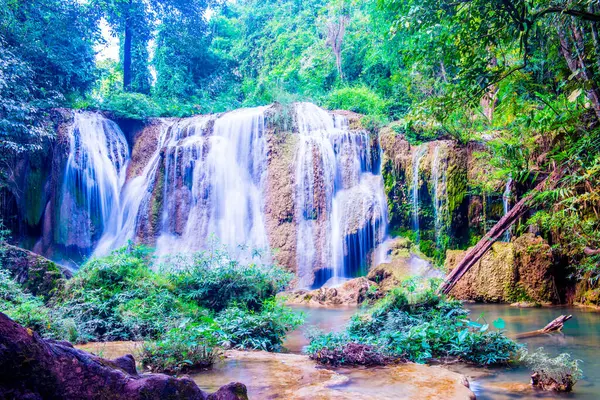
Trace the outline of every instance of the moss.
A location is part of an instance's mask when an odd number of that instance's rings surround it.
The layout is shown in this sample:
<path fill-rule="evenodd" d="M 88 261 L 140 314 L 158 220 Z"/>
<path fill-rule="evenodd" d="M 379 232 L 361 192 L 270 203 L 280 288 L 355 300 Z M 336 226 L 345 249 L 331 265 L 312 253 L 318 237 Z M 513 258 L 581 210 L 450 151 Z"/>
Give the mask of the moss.
<path fill-rule="evenodd" d="M 150 213 L 151 213 L 150 218 L 152 227 L 157 228 L 160 222 L 161 217 L 163 208 L 164 178 L 164 171 L 161 167 L 157 172 L 156 180 L 151 200 Z"/>
<path fill-rule="evenodd" d="M 467 194 L 467 176 L 466 171 L 461 169 L 455 164 L 450 164 L 448 168 L 447 187 L 447 191 L 448 213 L 452 216 L 455 212 L 463 203 Z"/>
<path fill-rule="evenodd" d="M 505 287 L 506 302 L 513 303 L 519 302 L 532 303 L 537 303 L 528 293 L 528 292 L 521 282 L 517 282 L 513 284 L 510 281 Z"/>
<path fill-rule="evenodd" d="M 43 169 L 34 169 L 30 170 L 27 176 L 24 190 L 25 192 L 25 221 L 30 226 L 37 226 L 39 223 L 43 213 L 46 203 L 46 198 L 44 195 L 44 186 L 48 176 L 48 169 L 41 168 Z"/>

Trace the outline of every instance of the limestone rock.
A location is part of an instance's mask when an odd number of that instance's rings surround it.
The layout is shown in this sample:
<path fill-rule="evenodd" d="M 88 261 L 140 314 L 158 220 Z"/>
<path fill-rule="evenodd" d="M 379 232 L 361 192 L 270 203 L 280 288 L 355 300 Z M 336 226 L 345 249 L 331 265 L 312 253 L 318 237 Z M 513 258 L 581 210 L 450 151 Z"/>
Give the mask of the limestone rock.
<path fill-rule="evenodd" d="M 459 299 L 486 302 L 502 302 L 511 303 L 518 302 L 551 303 L 558 301 L 551 273 L 552 265 L 552 255 L 550 247 L 543 239 L 532 234 L 526 234 L 509 243 L 501 242 L 496 242 L 488 252 L 460 279 L 450 294 Z M 448 271 L 452 270 L 465 255 L 467 251 L 451 250 L 447 252 L 445 266 Z"/>
<path fill-rule="evenodd" d="M 2 268 L 8 270 L 16 281 L 25 287 L 32 294 L 41 296 L 48 298 L 55 292 L 63 287 L 65 280 L 73 276 L 70 271 L 43 257 L 27 250 L 11 245 L 4 245 L 0 250 L 0 264 Z"/>
<path fill-rule="evenodd" d="M 314 290 L 309 291 L 305 290 L 300 290 L 283 294 L 288 304 L 304 304 L 320 306 L 325 306 L 356 305 L 360 304 L 367 299 L 371 287 L 376 287 L 376 283 L 364 277 L 349 280 L 336 287 L 324 287 Z"/>
<path fill-rule="evenodd" d="M 127 181 L 140 175 L 152 157 L 159 143 L 159 135 L 164 128 L 160 120 L 152 119 L 140 130 L 135 134 L 134 143 L 131 153 L 131 158 L 127 170 Z"/>
<path fill-rule="evenodd" d="M 36 333 L 24 328 L 0 312 L 0 371 L 0 398 L 19 398 L 35 400 L 54 398 L 79 400 L 84 399 L 145 400 L 176 399 L 202 400 L 206 399 L 223 400 L 247 399 L 245 388 L 242 384 L 228 385 L 213 395 L 207 395 L 188 377 L 176 378 L 161 374 L 136 374 L 133 356 L 124 356 L 112 361 L 104 359 L 74 348 L 69 343 L 44 340 Z"/>

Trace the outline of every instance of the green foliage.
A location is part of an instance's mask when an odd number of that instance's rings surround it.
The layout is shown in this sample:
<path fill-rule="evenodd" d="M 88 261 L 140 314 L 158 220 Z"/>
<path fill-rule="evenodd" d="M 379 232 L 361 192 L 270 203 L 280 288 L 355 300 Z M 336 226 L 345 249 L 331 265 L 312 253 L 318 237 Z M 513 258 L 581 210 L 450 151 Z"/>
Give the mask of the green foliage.
<path fill-rule="evenodd" d="M 580 361 L 572 359 L 569 354 L 563 353 L 555 357 L 550 356 L 544 352 L 543 348 L 539 348 L 535 352 L 531 353 L 524 349 L 519 360 L 530 369 L 538 382 L 538 386 L 544 387 L 558 391 L 571 391 L 573 387 L 583 376 L 582 370 L 579 365 Z"/>
<path fill-rule="evenodd" d="M 377 94 L 366 86 L 359 86 L 357 87 L 346 87 L 331 91 L 328 95 L 325 105 L 331 109 L 335 109 L 348 110 L 367 115 L 379 115 L 384 112 L 386 105 L 384 100 Z"/>
<path fill-rule="evenodd" d="M 494 365 L 507 363 L 514 359 L 519 348 L 517 344 L 503 335 L 500 331 L 489 332 L 489 325 L 468 320 L 466 311 L 459 302 L 446 300 L 435 293 L 436 284 L 412 280 L 404 283 L 403 287 L 393 290 L 384 298 L 379 301 L 367 313 L 354 315 L 345 331 L 339 334 L 313 334 L 307 351 L 311 357 L 320 362 L 337 365 L 350 364 L 352 358 L 347 356 L 344 346 L 350 343 L 366 345 L 378 352 L 384 361 L 407 360 L 417 362 L 423 362 L 446 357 L 453 357 L 479 365 Z M 343 358 L 331 360 L 331 354 L 337 354 Z"/>
<path fill-rule="evenodd" d="M 118 118 L 126 118 L 143 120 L 149 117 L 154 117 L 160 115 L 160 110 L 156 103 L 149 97 L 141 93 L 119 92 L 109 94 L 108 96 L 101 105 L 103 109 L 111 112 Z"/>
<path fill-rule="evenodd" d="M 186 321 L 179 326 L 168 331 L 160 340 L 144 342 L 141 353 L 141 362 L 143 366 L 153 372 L 176 374 L 189 370 L 210 368 L 218 358 L 221 353 L 217 342 L 216 327 L 213 321 L 205 319 L 202 324 L 190 323 Z"/>
<path fill-rule="evenodd" d="M 0 0 L 0 145 L 2 149 L 2 161 L 11 154 L 38 149 L 45 138 L 51 136 L 51 131 L 45 127 L 42 121 L 44 115 L 42 108 L 65 104 L 65 97 L 74 94 L 83 94 L 93 85 L 95 75 L 93 44 L 97 38 L 96 15 L 88 6 L 74 0 L 46 0 L 22 1 Z"/>
<path fill-rule="evenodd" d="M 260 311 L 255 311 L 235 305 L 221 312 L 215 320 L 221 329 L 221 342 L 229 347 L 270 351 L 280 351 L 283 340 L 288 332 L 300 326 L 304 320 L 303 316 L 295 313 L 288 307 L 284 306 L 279 300 L 273 299 L 264 300 Z"/>
<path fill-rule="evenodd" d="M 203 317 L 207 313 L 194 304 L 177 297 L 173 292 L 172 287 L 165 277 L 151 269 L 148 250 L 142 247 L 135 247 L 131 249 L 124 248 L 116 251 L 106 257 L 90 260 L 81 268 L 73 279 L 69 280 L 59 305 L 59 312 L 76 321 L 79 333 L 78 341 L 137 340 L 145 338 L 157 338 L 180 320 L 188 318 L 193 319 Z"/>
<path fill-rule="evenodd" d="M 2 312 L 18 323 L 37 332 L 41 335 L 48 338 L 74 340 L 76 332 L 74 321 L 64 318 L 53 310 L 45 306 L 42 298 L 34 296 L 24 291 L 10 276 L 8 271 L 0 269 L 0 312 Z"/>
<path fill-rule="evenodd" d="M 188 260 L 177 266 L 177 270 L 170 276 L 177 293 L 188 300 L 196 302 L 200 306 L 208 308 L 217 312 L 235 304 L 253 311 L 261 309 L 264 300 L 273 297 L 277 293 L 285 289 L 293 277 L 293 274 L 276 265 L 242 264 L 232 259 L 227 252 L 222 249 L 218 249 L 208 252 L 202 252 L 194 256 L 192 260 Z"/>
<path fill-rule="evenodd" d="M 108 256 L 89 260 L 68 283 L 52 308 L 45 307 L 41 299 L 22 293 L 10 279 L 3 279 L 0 294 L 7 300 L 6 311 L 20 322 L 44 334 L 80 342 L 126 340 L 147 340 L 144 346 L 143 363 L 154 371 L 177 373 L 186 368 L 211 366 L 217 354 L 217 343 L 233 347 L 278 351 L 287 332 L 302 324 L 303 317 L 277 301 L 274 296 L 289 283 L 292 275 L 279 267 L 241 264 L 231 259 L 227 253 L 219 249 L 209 253 L 200 253 L 191 258 L 182 256 L 164 258 L 162 271 L 155 271 L 150 250 L 142 246 L 130 246 L 115 251 Z M 68 336 L 62 326 L 53 326 L 55 321 L 70 321 Z"/>

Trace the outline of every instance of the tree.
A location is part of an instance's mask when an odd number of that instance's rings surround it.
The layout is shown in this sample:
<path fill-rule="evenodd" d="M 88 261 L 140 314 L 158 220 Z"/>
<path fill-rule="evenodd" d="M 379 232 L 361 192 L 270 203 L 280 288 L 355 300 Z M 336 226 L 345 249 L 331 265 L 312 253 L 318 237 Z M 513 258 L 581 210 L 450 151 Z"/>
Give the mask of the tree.
<path fill-rule="evenodd" d="M 98 38 L 97 15 L 93 9 L 75 0 L 50 0 L 14 1 L 0 0 L 0 133 L 3 161 L 17 153 L 38 149 L 42 140 L 50 134 L 43 127 L 41 119 L 44 109 L 55 106 L 68 104 L 68 98 L 84 95 L 93 85 L 96 71 L 95 67 L 93 45 Z"/>

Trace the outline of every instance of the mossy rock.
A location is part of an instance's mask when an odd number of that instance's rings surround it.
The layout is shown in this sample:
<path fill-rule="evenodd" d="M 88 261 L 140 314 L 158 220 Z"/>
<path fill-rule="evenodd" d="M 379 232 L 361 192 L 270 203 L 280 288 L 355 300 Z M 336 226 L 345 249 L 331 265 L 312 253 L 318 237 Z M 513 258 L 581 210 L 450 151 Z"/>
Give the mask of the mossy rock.
<path fill-rule="evenodd" d="M 66 279 L 69 279 L 72 275 L 70 271 L 43 257 L 24 249 L 10 245 L 4 245 L 0 254 L 0 264 L 2 268 L 8 270 L 16 281 L 22 285 L 30 292 L 35 295 L 44 297 L 46 300 L 55 295 L 63 289 Z"/>
<path fill-rule="evenodd" d="M 494 243 L 492 247 L 457 283 L 450 294 L 458 299 L 471 301 L 508 303 L 521 302 L 545 304 L 554 303 L 559 301 L 553 278 L 551 274 L 553 262 L 551 248 L 542 238 L 530 234 L 526 234 L 509 243 L 501 242 Z M 445 268 L 450 272 L 466 255 L 467 251 L 447 250 Z"/>

